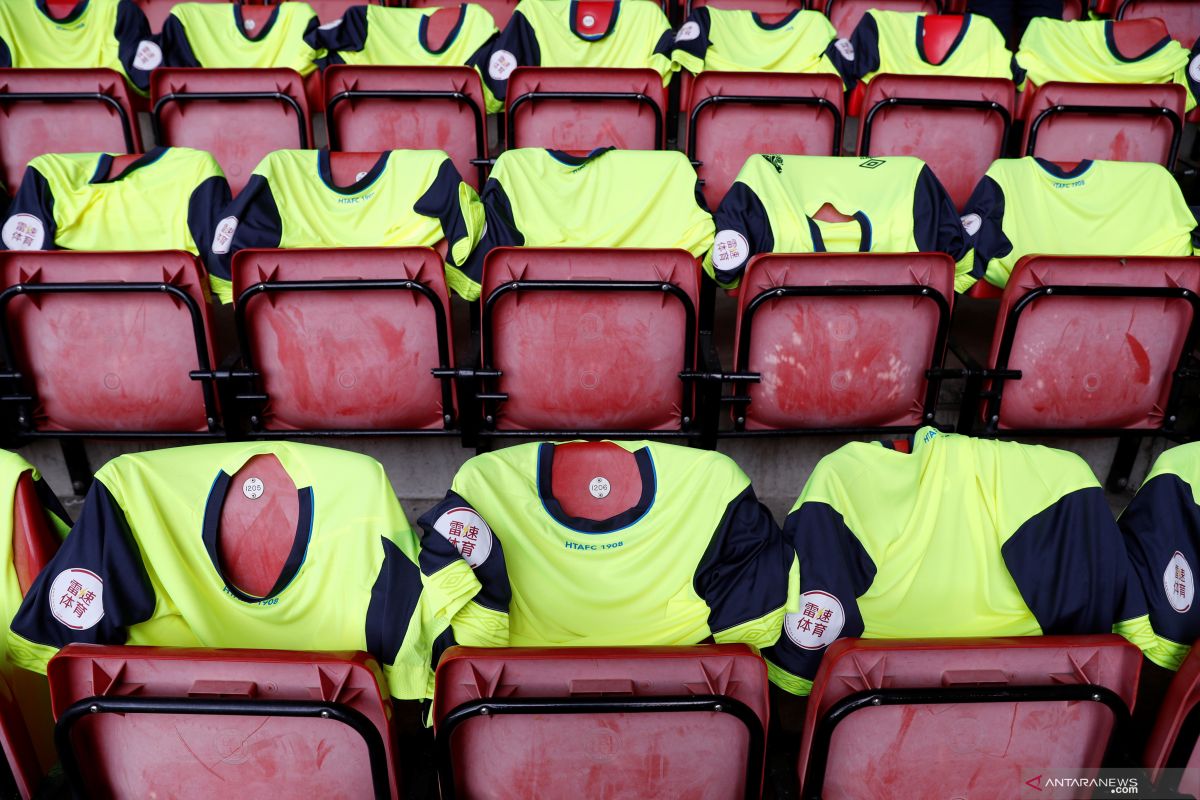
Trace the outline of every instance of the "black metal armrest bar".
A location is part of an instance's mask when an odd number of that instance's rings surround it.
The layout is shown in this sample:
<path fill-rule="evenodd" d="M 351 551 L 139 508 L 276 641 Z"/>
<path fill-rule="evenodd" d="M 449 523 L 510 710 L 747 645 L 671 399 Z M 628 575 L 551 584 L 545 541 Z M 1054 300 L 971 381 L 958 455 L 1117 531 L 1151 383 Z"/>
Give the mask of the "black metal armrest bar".
<path fill-rule="evenodd" d="M 188 92 L 170 93 L 161 97 L 154 103 L 151 115 L 156 142 L 165 142 L 161 128 L 161 111 L 167 104 L 195 101 L 239 101 L 272 100 L 281 102 L 290 107 L 297 117 L 298 130 L 300 145 L 299 149 L 306 149 L 310 147 L 305 115 L 296 99 L 283 92 Z"/>
<path fill-rule="evenodd" d="M 64 92 L 30 93 L 23 92 L 19 93 L 0 93 L 0 103 L 23 102 L 58 102 L 95 101 L 108 106 L 117 113 L 120 123 L 127 153 L 132 153 L 134 149 L 131 120 L 124 107 L 113 97 L 100 92 Z"/>
<path fill-rule="evenodd" d="M 367 280 L 282 281 L 260 282 L 249 286 L 238 295 L 234 308 L 236 333 L 245 369 L 242 374 L 233 376 L 259 378 L 261 373 L 254 366 L 251 345 L 246 322 L 249 304 L 253 298 L 269 294 L 292 292 L 391 291 L 409 291 L 424 297 L 432 307 L 435 320 L 438 355 L 438 367 L 431 370 L 432 376 L 441 382 L 444 425 L 448 428 L 454 422 L 450 411 L 454 408 L 453 383 L 456 371 L 452 368 L 446 310 L 436 292 L 421 282 L 408 279 L 371 279 Z"/>
<path fill-rule="evenodd" d="M 348 726 L 362 738 L 368 752 L 374 796 L 378 800 L 385 800 L 391 796 L 387 752 L 378 730 L 361 712 L 338 703 L 318 701 L 280 700 L 138 697 L 106 697 L 86 698 L 75 703 L 63 712 L 56 723 L 54 733 L 55 743 L 68 784 L 76 798 L 88 797 L 87 785 L 71 743 L 71 731 L 80 719 L 93 714 L 152 714 L 312 718 L 330 720 Z"/>
<path fill-rule="evenodd" d="M 203 319 L 199 305 L 195 299 L 181 288 L 167 283 L 135 282 L 89 282 L 85 283 L 57 283 L 15 284 L 0 292 L 0 353 L 11 370 L 5 377 L 18 381 L 24 379 L 17 369 L 8 326 L 8 307 L 13 299 L 20 296 L 59 294 L 164 294 L 183 304 L 189 313 L 196 350 L 206 416 L 210 431 L 216 430 L 217 420 L 215 397 L 211 383 L 203 379 L 212 371 Z M 115 432 L 114 437 L 145 435 L 133 432 Z M 56 438 L 69 434 L 62 432 L 53 432 Z M 76 435 L 90 435 L 90 432 L 72 432 Z M 199 379 L 190 373 L 189 377 Z"/>
<path fill-rule="evenodd" d="M 851 694 L 836 703 L 818 720 L 812 739 L 801 797 L 805 800 L 821 800 L 830 747 L 836 727 L 854 713 L 869 708 L 900 705 L 927 705 L 1011 703 L 1091 702 L 1100 703 L 1109 709 L 1113 716 L 1113 727 L 1106 762 L 1111 758 L 1113 749 L 1124 746 L 1131 722 L 1130 709 L 1117 694 L 1106 687 L 1088 684 L 1060 684 L 1033 686 L 951 686 L 912 688 L 870 689 Z"/>
<path fill-rule="evenodd" d="M 506 111 L 506 142 L 509 147 L 514 147 L 514 132 L 516 111 L 522 106 L 535 100 L 567 100 L 573 102 L 596 102 L 606 100 L 620 100 L 636 102 L 647 106 L 653 111 L 655 126 L 655 149 L 662 149 L 664 145 L 664 111 L 646 94 L 638 92 L 572 92 L 550 91 L 531 91 L 514 98 Z"/>
<path fill-rule="evenodd" d="M 522 697 L 492 698 L 469 701 L 453 709 L 439 725 L 435 742 L 437 766 L 443 800 L 453 800 L 457 796 L 452 759 L 452 736 L 459 726 L 474 718 L 505 714 L 578 714 L 679 713 L 712 712 L 729 714 L 744 724 L 749 737 L 747 753 L 745 797 L 749 800 L 759 798 L 761 792 L 765 733 L 760 719 L 747 705 L 734 698 L 718 695 L 695 695 L 690 696 L 634 697 L 584 697 L 538 698 Z"/>
<path fill-rule="evenodd" d="M 1154 118 L 1165 118 L 1172 125 L 1172 135 L 1165 166 L 1171 171 L 1174 167 L 1183 129 L 1183 123 L 1179 116 L 1171 109 L 1157 106 L 1114 106 L 1057 104 L 1049 107 L 1040 112 L 1031 123 L 1025 155 L 1030 156 L 1035 155 L 1036 142 L 1040 127 L 1049 117 L 1059 114 L 1086 115 L 1111 115 L 1134 116 Z"/>
<path fill-rule="evenodd" d="M 882 99 L 873 105 L 866 115 L 863 124 L 861 152 L 870 156 L 870 144 L 874 119 L 884 108 L 903 106 L 950 110 L 968 110 L 990 112 L 1000 115 L 1003 125 L 1000 141 L 1002 150 L 1008 138 L 1012 120 L 1009 110 L 995 101 L 979 100 L 963 100 L 940 98 L 887 97 Z"/>
<path fill-rule="evenodd" d="M 688 119 L 686 155 L 696 165 L 701 165 L 696 160 L 696 147 L 695 142 L 698 117 L 701 111 L 709 106 L 723 104 L 740 104 L 774 106 L 784 105 L 811 106 L 829 113 L 833 121 L 833 149 L 831 155 L 840 155 L 843 121 L 835 105 L 826 98 L 813 96 L 803 97 L 790 96 L 782 97 L 742 95 L 713 95 L 704 98 L 693 107 Z"/>

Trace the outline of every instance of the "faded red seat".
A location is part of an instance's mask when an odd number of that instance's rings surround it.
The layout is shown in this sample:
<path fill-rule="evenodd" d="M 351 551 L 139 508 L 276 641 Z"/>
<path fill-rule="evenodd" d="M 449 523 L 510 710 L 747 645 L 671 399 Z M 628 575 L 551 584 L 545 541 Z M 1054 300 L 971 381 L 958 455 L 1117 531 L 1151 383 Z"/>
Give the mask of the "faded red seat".
<path fill-rule="evenodd" d="M 151 32 L 156 34 L 161 32 L 164 23 L 174 5 L 183 0 L 133 0 L 145 14 L 149 23 Z M 199 0 L 203 2 L 228 2 L 231 0 Z M 67 2 L 63 7 L 68 10 L 72 7 L 73 3 Z"/>
<path fill-rule="evenodd" d="M 498 29 L 503 30 L 508 23 L 517 5 L 517 0 L 470 0 L 470 1 L 487 9 L 493 18 Z M 409 0 L 407 6 L 416 8 L 456 6 L 461 5 L 461 0 Z"/>
<path fill-rule="evenodd" d="M 1150 771 L 1150 778 L 1160 790 L 1195 796 L 1200 794 L 1200 750 L 1198 736 L 1200 729 L 1200 652 L 1194 646 L 1175 675 L 1159 708 L 1159 714 L 1144 751 L 1143 763 Z M 1183 770 L 1175 775 L 1164 774 L 1164 770 Z"/>
<path fill-rule="evenodd" d="M 1156 18 L 1163 21 L 1170 33 L 1171 37 L 1190 49 L 1200 37 L 1200 3 L 1195 0 L 1124 0 L 1112 3 L 1116 8 L 1115 18 L 1119 20 L 1146 18 Z"/>
<path fill-rule="evenodd" d="M 680 5 L 684 7 L 683 17 L 687 17 L 693 9 L 707 6 L 722 9 L 746 9 L 761 14 L 784 14 L 806 8 L 805 0 L 680 0 Z"/>
<path fill-rule="evenodd" d="M 836 29 L 839 37 L 848 38 L 867 10 L 885 10 L 907 12 L 924 12 L 928 14 L 940 14 L 940 7 L 937 0 L 823 0 L 813 0 L 812 7 L 824 12 Z"/>

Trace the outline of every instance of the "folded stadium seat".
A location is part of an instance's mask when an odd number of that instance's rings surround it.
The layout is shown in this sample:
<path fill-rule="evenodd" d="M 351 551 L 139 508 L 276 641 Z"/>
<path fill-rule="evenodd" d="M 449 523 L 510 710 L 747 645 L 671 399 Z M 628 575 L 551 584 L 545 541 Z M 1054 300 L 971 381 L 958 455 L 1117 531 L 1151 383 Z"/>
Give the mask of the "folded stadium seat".
<path fill-rule="evenodd" d="M 163 24 L 169 15 L 172 8 L 177 2 L 181 2 L 184 0 L 134 0 L 146 16 L 152 33 L 157 34 L 161 32 Z M 231 0 L 197 0 L 201 2 L 231 2 Z"/>
<path fill-rule="evenodd" d="M 1200 3 L 1195 0 L 1114 0 L 1115 18 L 1119 20 L 1143 18 L 1156 18 L 1163 21 L 1174 39 L 1190 49 L 1200 37 Z"/>
<path fill-rule="evenodd" d="M 852 33 L 865 12 L 871 9 L 908 12 L 924 12 L 928 14 L 937 14 L 941 13 L 939 0 L 823 0 L 814 0 L 813 8 L 824 11 L 842 38 L 848 38 Z"/>
<path fill-rule="evenodd" d="M 376 660 L 364 653 L 316 653 L 262 650 L 168 648 L 71 644 L 50 661 L 48 672 L 57 723 L 56 736 L 68 784 L 92 797 L 174 796 L 217 797 L 235 785 L 239 794 L 262 796 L 279 791 L 315 797 L 398 798 L 394 771 L 392 712 L 378 690 L 383 677 Z"/>
<path fill-rule="evenodd" d="M 1150 771 L 1150 777 L 1159 790 L 1177 792 L 1182 796 L 1197 796 L 1200 792 L 1200 715 L 1197 710 L 1200 705 L 1200 652 L 1195 647 L 1181 665 L 1174 677 L 1160 707 L 1158 718 L 1146 744 L 1143 763 Z M 1179 773 L 1164 775 L 1164 770 L 1183 770 Z"/>
<path fill-rule="evenodd" d="M 840 153 L 843 119 L 843 91 L 840 79 L 836 75 L 721 72 L 704 72 L 690 80 L 690 92 L 684 95 L 684 112 L 687 116 L 687 156 L 696 163 L 697 176 L 702 180 L 705 199 L 710 210 L 717 207 L 748 157 L 758 152 L 835 156 Z"/>
<path fill-rule="evenodd" d="M 809 697 L 800 749 L 799 770 L 803 799 L 833 798 L 1018 796 L 1032 789 L 1043 791 L 1039 778 L 1050 770 L 1070 769 L 1070 777 L 1091 777 L 1099 766 L 1119 763 L 1141 664 L 1140 650 L 1119 636 L 1107 634 L 996 639 L 933 639 L 910 641 L 847 639 L 833 643 L 825 654 Z"/>
<path fill-rule="evenodd" d="M 913 155 L 925 161 L 948 191 L 958 208 L 963 207 L 975 186 L 994 160 L 1002 155 L 1011 125 L 1015 96 L 1013 81 L 1004 79 L 943 76 L 910 76 L 881 74 L 866 84 L 859 128 L 857 149 L 860 156 Z"/>
<path fill-rule="evenodd" d="M 449 648 L 439 662 L 433 718 L 437 741 L 442 798 L 621 797 L 760 797 L 763 773 L 763 744 L 769 714 L 765 665 L 752 648 L 740 643 L 683 647 L 609 648 Z"/>
<path fill-rule="evenodd" d="M 242 250 L 232 262 L 237 324 L 244 370 L 252 373 L 250 394 L 255 400 L 246 410 L 253 433 L 339 431 L 456 431 L 458 418 L 452 381 L 453 355 L 448 294 L 441 257 L 429 248 Z"/>
<path fill-rule="evenodd" d="M 483 435 L 529 435 L 533 431 L 581 434 L 588 432 L 640 432 L 674 435 L 696 431 L 692 374 L 697 361 L 697 309 L 700 291 L 700 270 L 695 258 L 684 250 L 510 248 L 493 248 L 484 262 L 481 298 L 482 370 L 500 374 L 483 382 Z"/>
<path fill-rule="evenodd" d="M 484 180 L 484 161 L 488 152 L 484 93 L 478 73 L 470 67 L 396 67 L 333 65 L 324 74 L 326 116 L 330 147 L 333 151 L 369 152 L 393 149 L 437 149 L 447 153 L 466 182 L 479 190 Z"/>
<path fill-rule="evenodd" d="M 1089 159 L 1154 162 L 1173 169 L 1183 129 L 1187 90 L 1178 84 L 1093 84 L 1049 82 L 1035 91 L 1024 104 L 1027 122 L 1021 153 L 1066 163 Z"/>
<path fill-rule="evenodd" d="M 109 69 L 2 69 L 0 73 L 0 178 L 9 192 L 16 192 L 27 163 L 36 156 L 48 153 L 81 152 L 136 153 L 143 149 L 130 90 L 123 76 Z"/>
<path fill-rule="evenodd" d="M 954 262 L 945 253 L 889 254 L 763 254 L 752 260 L 740 287 L 734 372 L 747 379 L 735 382 L 733 396 L 734 435 L 786 431 L 915 429 L 932 421 L 940 382 L 934 375 L 942 367 L 954 294 Z"/>
<path fill-rule="evenodd" d="M 509 148 L 536 147 L 584 151 L 607 146 L 623 149 L 661 149 L 665 146 L 667 91 L 659 74 L 653 69 L 518 67 L 509 76 L 506 100 L 506 139 Z"/>
<path fill-rule="evenodd" d="M 504 30 L 519 0 L 468 0 L 488 10 L 500 30 Z M 457 6 L 461 4 L 461 0 L 409 0 L 407 6 L 415 8 Z M 394 5 L 400 5 L 400 3 L 384 3 Z"/>
<path fill-rule="evenodd" d="M 313 139 L 304 80 L 294 70 L 280 68 L 244 69 L 163 68 L 153 71 L 151 79 L 152 120 L 157 143 L 208 150 L 219 162 L 235 195 L 245 184 L 254 168 L 267 153 L 280 149 L 309 148 Z"/>

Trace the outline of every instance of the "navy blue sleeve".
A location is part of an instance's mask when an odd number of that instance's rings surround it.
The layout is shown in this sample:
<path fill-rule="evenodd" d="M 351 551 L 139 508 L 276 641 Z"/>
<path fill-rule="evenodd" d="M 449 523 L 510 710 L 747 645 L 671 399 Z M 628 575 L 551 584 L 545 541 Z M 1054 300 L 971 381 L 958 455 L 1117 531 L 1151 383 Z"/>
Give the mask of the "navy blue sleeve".
<path fill-rule="evenodd" d="M 161 47 L 151 34 L 147 19 L 143 11 L 131 0 L 120 0 L 117 11 L 117 17 L 114 35 L 118 42 L 118 55 L 123 67 L 131 82 L 140 90 L 144 92 L 148 91 L 151 71 L 163 62 Z"/>
<path fill-rule="evenodd" d="M 513 70 L 519 66 L 540 66 L 540 48 L 534 30 L 519 9 L 513 14 L 504 30 L 492 43 L 487 53 L 487 63 L 481 74 L 484 81 L 497 99 L 504 100 L 506 95 L 507 81 Z"/>
<path fill-rule="evenodd" d="M 728 284 L 738 280 L 745 268 L 746 263 L 756 254 L 773 252 L 774 241 L 769 218 L 761 201 L 750 187 L 739 181 L 735 181 L 722 200 L 714 216 L 716 235 L 712 256 L 712 261 L 715 277 L 720 284 Z"/>
<path fill-rule="evenodd" d="M 437 218 L 440 222 L 444 237 L 448 245 L 446 259 L 452 266 L 460 267 L 453 258 L 454 243 L 470 235 L 463 216 L 460 200 L 461 175 L 448 157 L 442 163 L 434 181 L 412 208 L 415 212 L 428 217 Z"/>
<path fill-rule="evenodd" d="M 305 36 L 305 42 L 315 49 L 326 49 L 330 51 L 361 51 L 365 45 L 368 33 L 367 5 L 348 7 L 340 20 L 328 22 L 307 32 Z"/>
<path fill-rule="evenodd" d="M 47 517 L 47 521 L 50 525 L 51 530 L 59 531 L 58 523 L 68 529 L 73 525 L 73 521 L 61 503 L 58 497 L 45 480 L 40 477 L 33 481 L 35 493 Z"/>
<path fill-rule="evenodd" d="M 1188 89 L 1191 94 L 1193 99 L 1200 99 L 1200 81 L 1197 80 L 1197 76 L 1200 75 L 1200 39 L 1197 39 L 1190 52 L 1188 66 L 1186 70 Z"/>
<path fill-rule="evenodd" d="M 12 68 L 12 53 L 7 41 L 0 39 L 0 68 Z"/>
<path fill-rule="evenodd" d="M 38 577 L 27 594 L 11 625 L 12 631 L 29 641 L 58 648 L 73 642 L 119 644 L 125 642 L 128 627 L 151 619 L 157 599 L 122 510 L 101 481 L 97 479 L 89 492 L 80 517 L 54 557 Z"/>
<path fill-rule="evenodd" d="M 242 249 L 253 248 L 276 248 L 280 244 L 282 232 L 281 219 L 267 179 L 261 175 L 252 175 L 235 200 L 226 206 L 216 227 L 207 261 L 210 274 L 225 280 L 231 280 L 231 263 L 233 254 Z"/>
<path fill-rule="evenodd" d="M 445 498 L 418 519 L 421 537 L 420 570 L 429 577 L 459 559 L 465 560 L 473 570 L 482 587 L 474 599 L 483 607 L 507 613 L 511 599 L 511 591 L 500 541 L 487 523 L 468 501 L 453 491 L 449 491 Z"/>
<path fill-rule="evenodd" d="M 781 532 L 770 513 L 749 486 L 728 505 L 719 527 L 698 566 L 694 579 L 694 589 L 709 607 L 709 629 L 715 633 L 762 618 L 786 605 L 790 556 L 786 552 Z"/>
<path fill-rule="evenodd" d="M 54 242 L 57 231 L 54 215 L 54 199 L 46 179 L 34 167 L 27 167 L 20 186 L 9 207 L 9 214 L 0 232 L 0 250 L 55 250 Z"/>
<path fill-rule="evenodd" d="M 522 246 L 525 242 L 523 235 L 517 227 L 515 223 L 510 201 L 500 183 L 494 179 L 488 179 L 480 196 L 485 215 L 485 228 L 479 244 L 471 254 L 461 269 L 471 280 L 477 283 L 481 282 L 484 257 L 491 249 L 504 246 Z"/>
<path fill-rule="evenodd" d="M 826 48 L 826 55 L 841 75 L 847 91 L 851 90 L 862 77 L 878 70 L 880 65 L 879 36 L 876 22 L 869 10 L 862 18 L 848 39 L 837 39 Z"/>
<path fill-rule="evenodd" d="M 942 252 L 950 255 L 958 262 L 970 248 L 961 219 L 949 194 L 929 167 L 925 166 L 921 171 L 915 187 L 913 216 L 914 228 L 914 239 L 920 252 Z"/>
<path fill-rule="evenodd" d="M 192 50 L 182 23 L 173 14 L 168 16 L 159 35 L 162 51 L 163 66 L 171 67 L 201 67 Z"/>
<path fill-rule="evenodd" d="M 231 193 L 227 180 L 222 176 L 213 176 L 203 181 L 192 193 L 189 199 L 188 216 L 188 227 L 203 263 L 208 264 L 212 257 L 211 248 L 214 241 L 217 226 L 223 212 L 231 203 Z"/>
<path fill-rule="evenodd" d="M 385 557 L 372 590 L 365 623 L 367 651 L 385 664 L 393 664 L 399 651 L 420 598 L 422 590 L 421 576 L 418 567 L 389 539 L 380 538 Z"/>
<path fill-rule="evenodd" d="M 701 62 L 705 60 L 707 51 L 711 44 L 709 37 L 711 18 L 707 7 L 701 7 L 693 10 L 687 19 L 674 35 L 672 43 L 672 50 L 681 50 Z"/>
<path fill-rule="evenodd" d="M 825 503 L 806 502 L 788 516 L 784 526 L 784 539 L 794 547 L 798 561 L 800 604 L 799 610 L 786 615 L 783 634 L 775 646 L 763 651 L 764 657 L 793 675 L 809 681 L 814 679 L 826 648 L 839 638 L 862 636 L 865 627 L 856 599 L 868 591 L 876 574 L 876 567 L 866 550 L 835 509 Z"/>
<path fill-rule="evenodd" d="M 1119 528 L 1113 518 L 1102 489 L 1095 487 L 1070 492 L 1025 522 L 1001 547 L 1002 557 L 1024 600 L 1046 635 L 1110 633 L 1116 623 L 1146 613 L 1140 590 L 1132 585 L 1128 558 Z"/>
<path fill-rule="evenodd" d="M 982 278 L 990 261 L 1008 255 L 1012 250 L 1012 245 L 1003 231 L 1003 222 L 1005 210 L 1005 197 L 1002 189 L 991 177 L 984 175 L 968 200 L 961 221 L 968 240 L 968 245 L 974 248 L 975 254 L 972 275 L 977 278 Z"/>

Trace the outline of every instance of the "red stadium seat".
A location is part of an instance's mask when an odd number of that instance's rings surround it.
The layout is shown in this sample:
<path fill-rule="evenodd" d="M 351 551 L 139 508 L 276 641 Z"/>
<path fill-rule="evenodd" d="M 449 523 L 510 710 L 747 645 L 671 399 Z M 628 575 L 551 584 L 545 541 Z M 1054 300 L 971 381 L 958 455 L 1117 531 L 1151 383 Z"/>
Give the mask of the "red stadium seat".
<path fill-rule="evenodd" d="M 1178 84 L 1139 85 L 1135 84 L 1106 85 L 1052 82 L 1038 88 L 1025 104 L 1027 120 L 1022 152 L 1052 161 L 1071 163 L 1086 159 L 1154 162 L 1169 168 L 1173 167 L 1183 129 L 1186 89 Z"/>
<path fill-rule="evenodd" d="M 215 364 L 207 276 L 190 254 L 183 252 L 5 252 L 0 253 L 0 349 L 6 364 L 3 398 L 16 407 L 17 431 L 21 436 L 64 436 L 84 434 L 207 436 L 218 430 L 217 404 L 210 381 L 190 379 L 190 371 L 210 372 Z"/>
<path fill-rule="evenodd" d="M 215 650 L 70 644 L 51 660 L 48 670 L 64 773 L 79 797 L 216 797 L 232 794 L 248 797 L 284 796 L 379 798 L 399 797 L 394 769 L 392 711 L 379 689 L 384 679 L 376 661 L 364 653 L 319 653 L 260 650 Z"/>
<path fill-rule="evenodd" d="M 1049 770 L 1075 770 L 1078 777 L 1092 777 L 1113 743 L 1124 743 L 1141 664 L 1140 650 L 1119 636 L 1107 634 L 1088 636 L 1051 636 L 997 639 L 932 639 L 917 641 L 840 639 L 824 655 L 807 704 L 799 766 L 803 798 L 857 799 L 951 797 L 1017 797 L 1043 790 L 1038 779 Z"/>
<path fill-rule="evenodd" d="M 161 32 L 162 27 L 175 4 L 184 0 L 134 0 L 138 6 L 145 14 L 149 23 L 151 32 L 156 34 Z M 202 2 L 230 2 L 230 0 L 198 0 Z M 72 4 L 67 2 L 66 9 L 70 8 Z"/>
<path fill-rule="evenodd" d="M 341 19 L 349 8 L 358 5 L 388 5 L 374 0 L 304 0 L 314 11 L 317 15 L 320 23 L 327 25 Z"/>
<path fill-rule="evenodd" d="M 693 370 L 697 356 L 697 310 L 701 272 L 695 259 L 683 250 L 494 248 L 486 257 L 482 283 L 482 370 L 499 370 L 499 377 L 487 380 L 483 420 L 492 433 L 540 431 L 680 434 L 694 427 L 692 382 L 679 374 Z"/>
<path fill-rule="evenodd" d="M 734 405 L 735 430 L 739 433 L 790 430 L 915 428 L 931 422 L 940 383 L 926 374 L 942 366 L 954 294 L 954 263 L 946 254 L 829 254 L 799 255 L 767 254 L 753 258 L 741 283 L 738 306 L 735 372 L 757 374 L 757 382 L 738 382 L 733 395 L 748 399 Z"/>
<path fill-rule="evenodd" d="M 504 798 L 647 797 L 759 797 L 764 767 L 762 745 L 769 715 L 765 664 L 749 646 L 724 644 L 683 647 L 607 648 L 449 648 L 438 666 L 433 715 L 443 798 L 464 797 L 485 800 Z"/>
<path fill-rule="evenodd" d="M 142 148 L 136 113 L 131 102 L 131 91 L 121 74 L 107 69 L 0 69 L 0 178 L 9 192 L 16 192 L 27 164 L 34 157 L 48 153 L 94 152 L 139 153 Z"/>
<path fill-rule="evenodd" d="M 1116 7 L 1115 18 L 1119 20 L 1145 18 L 1157 18 L 1164 22 L 1172 37 L 1189 50 L 1200 37 L 1200 0 L 1121 0 L 1113 3 Z"/>
<path fill-rule="evenodd" d="M 536 147 L 575 151 L 589 151 L 598 147 L 616 147 L 620 149 L 662 149 L 665 145 L 665 117 L 667 105 L 667 92 L 658 73 L 650 69 L 617 69 L 518 67 L 511 75 L 507 83 L 506 106 L 507 142 L 509 148 Z"/>
<path fill-rule="evenodd" d="M 839 37 L 848 38 L 866 11 L 875 9 L 908 12 L 924 12 L 928 14 L 940 14 L 940 5 L 938 0 L 823 0 L 813 0 L 812 7 L 824 11 L 836 29 Z"/>
<path fill-rule="evenodd" d="M 1150 778 L 1160 790 L 1178 793 L 1182 796 L 1200 796 L 1200 710 L 1200 650 L 1194 647 L 1175 675 L 1161 705 L 1155 725 L 1146 744 L 1143 763 L 1150 771 Z M 1168 777 L 1162 770 L 1178 770 L 1184 772 Z"/>
<path fill-rule="evenodd" d="M 493 18 L 498 29 L 503 30 L 507 25 L 518 3 L 518 0 L 468 0 L 487 9 Z M 461 4 L 461 0 L 410 0 L 406 5 L 416 8 L 457 6 Z M 391 5 L 402 5 L 398 2 Z"/>
<path fill-rule="evenodd" d="M 784 14 L 803 9 L 807 6 L 804 0 L 687 0 L 684 11 L 685 16 L 690 13 L 693 9 L 707 6 L 722 9 L 747 9 L 764 15 L 777 14 Z"/>
<path fill-rule="evenodd" d="M 1011 124 L 1015 95 L 1013 81 L 1004 79 L 912 76 L 885 74 L 877 76 L 866 86 L 858 135 L 858 154 L 865 156 L 915 156 L 925 161 L 948 191 L 957 206 L 962 208 L 991 163 L 1002 155 Z"/>
<path fill-rule="evenodd" d="M 480 161 L 487 158 L 486 112 L 482 84 L 478 73 L 471 67 L 392 67 L 333 65 L 325 71 L 325 101 L 330 148 L 335 151 L 367 152 L 394 149 L 440 149 L 449 155 L 463 178 L 477 189 L 481 188 L 485 176 Z"/>
<path fill-rule="evenodd" d="M 687 116 L 687 155 L 694 161 L 709 208 L 716 209 L 748 157 L 757 153 L 808 155 L 839 155 L 842 134 L 842 83 L 837 75 L 704 72 L 691 81 L 690 97 L 685 96 L 685 112 Z"/>
<path fill-rule="evenodd" d="M 458 417 L 451 377 L 435 378 L 434 370 L 454 368 L 449 302 L 441 257 L 429 248 L 376 248 L 368 249 L 243 250 L 234 255 L 233 272 L 237 324 L 245 368 L 253 372 L 252 432 L 307 431 L 369 432 L 453 430 Z"/>
<path fill-rule="evenodd" d="M 221 69 L 159 68 L 152 73 L 150 89 L 155 138 L 160 145 L 191 147 L 211 152 L 221 166 L 235 196 L 247 182 L 253 170 L 267 153 L 280 149 L 305 149 L 311 146 L 312 133 L 304 80 L 291 69 Z"/>

